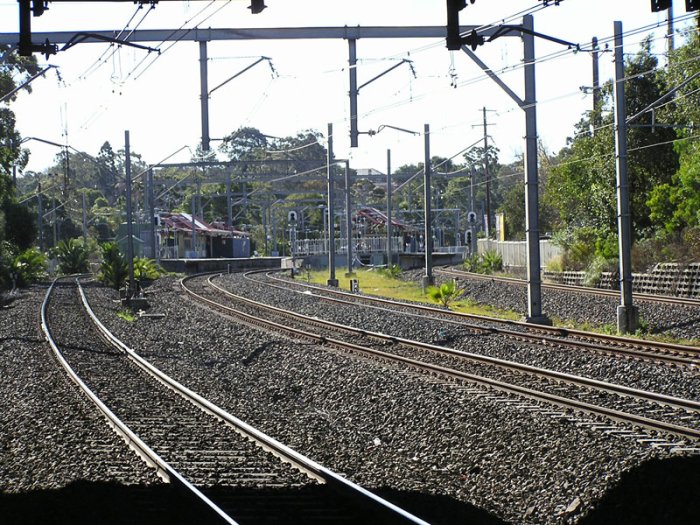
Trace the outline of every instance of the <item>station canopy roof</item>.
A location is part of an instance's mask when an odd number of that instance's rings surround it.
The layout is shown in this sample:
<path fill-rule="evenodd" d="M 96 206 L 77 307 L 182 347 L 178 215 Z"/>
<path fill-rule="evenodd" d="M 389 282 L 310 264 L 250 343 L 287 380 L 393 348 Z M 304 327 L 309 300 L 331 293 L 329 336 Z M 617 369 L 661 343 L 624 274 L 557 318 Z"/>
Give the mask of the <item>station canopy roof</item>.
<path fill-rule="evenodd" d="M 230 237 L 247 237 L 248 233 L 232 228 L 229 229 L 225 224 L 217 222 L 212 223 L 208 223 L 196 217 L 194 219 L 194 228 L 197 234 L 201 234 L 209 236 Z M 159 216 L 162 229 L 166 229 L 171 232 L 191 232 L 193 228 L 192 214 L 182 213 L 161 213 Z"/>

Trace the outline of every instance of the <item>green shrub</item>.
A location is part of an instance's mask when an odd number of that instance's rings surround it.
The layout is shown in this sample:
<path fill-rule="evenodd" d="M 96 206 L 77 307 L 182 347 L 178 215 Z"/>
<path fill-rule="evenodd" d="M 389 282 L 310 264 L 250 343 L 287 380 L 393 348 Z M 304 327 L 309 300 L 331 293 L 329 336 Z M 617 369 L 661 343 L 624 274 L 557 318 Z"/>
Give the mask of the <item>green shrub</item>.
<path fill-rule="evenodd" d="M 118 245 L 112 241 L 101 245 L 103 258 L 100 267 L 97 279 L 107 286 L 111 287 L 117 290 L 124 284 L 128 276 L 128 265 L 126 259 L 119 249 Z"/>
<path fill-rule="evenodd" d="M 136 257 L 133 262 L 134 268 L 134 278 L 139 281 L 148 280 L 153 280 L 159 278 L 161 274 L 161 270 L 153 259 L 144 258 L 140 257 Z"/>
<path fill-rule="evenodd" d="M 547 271 L 556 272 L 560 272 L 564 271 L 564 266 L 563 261 L 561 257 L 554 257 L 547 263 L 546 268 Z"/>
<path fill-rule="evenodd" d="M 59 272 L 65 275 L 84 273 L 89 272 L 89 250 L 83 243 L 75 239 L 67 239 L 59 242 L 55 249 L 52 251 L 52 255 L 57 259 Z"/>
<path fill-rule="evenodd" d="M 492 274 L 503 270 L 503 260 L 501 255 L 495 250 L 490 250 L 480 255 L 476 254 L 472 254 L 464 263 L 464 267 L 467 271 L 484 274 Z"/>
<path fill-rule="evenodd" d="M 29 248 L 14 258 L 12 265 L 12 272 L 15 277 L 17 286 L 23 287 L 44 277 L 45 277 L 48 266 L 47 256 L 41 252 L 36 248 Z"/>
<path fill-rule="evenodd" d="M 597 287 L 601 281 L 603 272 L 614 272 L 616 269 L 617 260 L 608 260 L 600 256 L 596 256 L 586 269 L 583 279 L 583 285 L 589 287 Z"/>
<path fill-rule="evenodd" d="M 402 270 L 400 266 L 396 264 L 392 264 L 385 268 L 380 268 L 379 271 L 380 274 L 392 279 L 396 279 L 400 277 Z"/>
<path fill-rule="evenodd" d="M 449 281 L 437 286 L 431 286 L 426 289 L 426 294 L 434 301 L 447 308 L 452 302 L 458 298 L 462 291 L 458 289 L 455 281 Z"/>
<path fill-rule="evenodd" d="M 477 253 L 473 253 L 469 258 L 465 260 L 463 265 L 466 271 L 473 272 L 479 272 L 480 258 Z"/>
<path fill-rule="evenodd" d="M 503 260 L 501 255 L 495 251 L 487 251 L 481 255 L 480 262 L 481 273 L 490 274 L 503 270 Z"/>

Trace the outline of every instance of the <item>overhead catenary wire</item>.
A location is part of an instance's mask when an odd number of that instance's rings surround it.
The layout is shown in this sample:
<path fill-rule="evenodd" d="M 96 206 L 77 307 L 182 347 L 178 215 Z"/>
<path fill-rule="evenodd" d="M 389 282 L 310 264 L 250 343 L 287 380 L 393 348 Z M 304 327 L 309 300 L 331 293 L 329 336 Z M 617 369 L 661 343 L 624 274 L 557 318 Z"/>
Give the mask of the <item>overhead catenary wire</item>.
<path fill-rule="evenodd" d="M 111 43 L 95 61 L 92 65 L 91 65 L 80 75 L 77 77 L 84 79 L 98 69 L 116 54 L 120 47 L 117 43 Z M 127 40 L 143 23 L 147 17 L 155 8 L 155 4 L 151 4 L 146 12 L 134 27 L 130 29 L 126 37 L 122 38 L 122 36 L 129 28 L 131 24 L 140 10 L 143 9 L 143 4 L 138 4 L 136 9 L 129 20 L 126 24 L 123 29 L 119 31 L 115 37 L 117 39 Z"/>
<path fill-rule="evenodd" d="M 539 4 L 538 5 L 529 9 L 533 9 L 536 7 L 541 7 Z M 412 98 L 412 100 L 415 100 L 416 98 L 415 94 Z M 373 114 L 377 113 L 376 109 L 375 111 L 374 109 Z M 423 95 L 423 99 L 424 98 L 428 95 L 426 94 L 427 95 Z M 442 39 L 440 42 L 441 46 L 442 44 Z M 433 91 L 431 91 L 427 93 L 433 93 Z M 658 28 L 659 25 L 660 24 L 656 24 Z M 520 13 L 516 14 L 519 15 L 520 15 Z M 512 15 L 515 16 L 517 15 Z M 518 108 L 513 108 L 516 109 Z M 248 120 L 251 118 L 247 119 Z M 222 5 L 221 7 L 223 7 Z"/>
<path fill-rule="evenodd" d="M 178 43 L 188 34 L 192 31 L 198 29 L 200 25 L 206 22 L 225 8 L 228 7 L 233 0 L 226 0 L 226 2 L 220 6 L 214 11 L 207 16 L 192 27 L 187 29 L 179 38 L 175 40 L 150 61 L 133 79 L 137 80 L 165 53 L 174 47 Z M 178 30 L 172 32 L 170 36 L 183 29 L 185 25 L 198 16 L 210 7 L 214 5 L 216 0 L 213 0 L 196 15 L 183 24 Z M 128 80 L 134 72 L 138 69 L 148 56 L 147 54 L 142 61 L 137 64 L 127 76 L 126 80 Z"/>

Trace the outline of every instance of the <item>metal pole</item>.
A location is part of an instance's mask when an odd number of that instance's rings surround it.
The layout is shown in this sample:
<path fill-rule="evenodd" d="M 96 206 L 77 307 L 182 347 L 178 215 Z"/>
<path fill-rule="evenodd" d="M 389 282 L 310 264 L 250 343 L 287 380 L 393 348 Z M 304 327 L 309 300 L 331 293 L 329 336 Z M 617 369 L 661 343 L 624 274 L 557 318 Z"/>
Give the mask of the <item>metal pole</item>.
<path fill-rule="evenodd" d="M 490 183 L 489 163 L 488 154 L 488 132 L 487 127 L 486 106 L 483 109 L 483 120 L 484 142 L 484 172 L 486 191 L 486 217 L 485 234 L 487 239 L 490 238 L 491 224 L 491 206 Z"/>
<path fill-rule="evenodd" d="M 272 213 L 272 208 L 270 208 L 270 219 L 272 222 L 272 243 L 273 249 L 276 253 L 277 251 L 277 256 L 279 256 L 279 251 L 277 245 L 277 220 L 274 213 Z"/>
<path fill-rule="evenodd" d="M 85 191 L 82 192 L 82 222 L 83 236 L 84 246 L 88 245 L 87 244 L 87 218 L 86 207 Z"/>
<path fill-rule="evenodd" d="M 432 269 L 432 240 L 431 207 L 431 172 L 430 149 L 430 137 L 429 124 L 424 124 L 424 239 L 425 261 L 425 274 L 422 280 L 422 287 L 424 291 L 426 287 L 434 284 Z"/>
<path fill-rule="evenodd" d="M 192 195 L 191 208 L 191 218 L 192 238 L 192 242 L 191 251 L 195 259 L 197 257 L 196 252 L 196 224 L 195 220 L 196 210 L 196 193 Z"/>
<path fill-rule="evenodd" d="M 232 227 L 232 205 L 231 182 L 231 176 L 229 172 L 226 176 L 226 192 L 227 214 L 227 220 L 226 224 L 229 229 Z"/>
<path fill-rule="evenodd" d="M 159 248 L 159 243 L 156 242 L 156 238 L 157 232 L 156 227 L 155 204 L 154 200 L 153 177 L 153 169 L 149 168 L 146 179 L 147 183 L 148 207 L 148 215 L 150 220 L 151 236 L 151 254 L 152 258 L 159 262 L 159 254 L 157 248 Z"/>
<path fill-rule="evenodd" d="M 351 189 L 350 184 L 349 161 L 345 160 L 345 169 L 344 178 L 346 191 L 345 196 L 346 223 L 347 245 L 347 266 L 349 276 L 353 273 L 352 225 L 351 195 L 350 194 Z"/>
<path fill-rule="evenodd" d="M 476 222 L 469 221 L 469 228 L 471 235 L 471 239 L 469 245 L 469 252 L 470 256 L 476 254 L 477 250 L 478 243 L 476 237 Z M 476 215 L 475 207 L 474 194 L 474 180 L 476 173 L 473 169 L 470 175 L 470 210 Z"/>
<path fill-rule="evenodd" d="M 387 268 L 391 268 L 392 262 L 392 189 L 391 166 L 391 150 L 387 148 L 387 223 L 386 227 L 387 237 L 387 245 L 386 249 L 387 253 Z"/>
<path fill-rule="evenodd" d="M 349 53 L 349 81 L 350 111 L 350 131 L 351 147 L 358 147 L 358 97 L 357 80 L 356 57 L 356 39 L 348 39 Z"/>
<path fill-rule="evenodd" d="M 638 310 L 633 304 L 631 262 L 631 222 L 629 196 L 629 186 L 627 168 L 627 136 L 626 107 L 624 83 L 624 62 L 622 22 L 616 20 L 614 24 L 615 46 L 615 82 L 614 91 L 615 113 L 615 143 L 618 223 L 621 303 L 617 308 L 617 317 L 618 333 L 631 333 L 636 330 L 638 322 Z"/>
<path fill-rule="evenodd" d="M 264 239 L 264 252 L 265 256 L 269 256 L 268 249 L 268 229 L 267 218 L 269 211 L 269 199 L 267 202 L 267 206 L 263 208 L 262 213 L 262 223 Z"/>
<path fill-rule="evenodd" d="M 323 234 L 323 242 L 324 246 L 323 251 L 325 251 L 328 241 L 328 229 L 327 218 L 328 220 L 327 213 L 327 205 L 322 205 L 322 212 Z"/>
<path fill-rule="evenodd" d="M 526 189 L 525 201 L 526 215 L 526 237 L 528 248 L 528 312 L 526 322 L 551 325 L 551 320 L 543 315 L 541 301 L 541 268 L 539 242 L 539 219 L 537 148 L 537 127 L 534 36 L 525 32 L 523 36 L 524 46 L 524 60 L 525 90 L 524 109 L 526 117 L 525 185 Z M 530 14 L 523 18 L 523 27 L 531 32 L 534 30 L 533 18 Z"/>
<path fill-rule="evenodd" d="M 126 199 L 127 243 L 127 258 L 129 269 L 129 292 L 127 296 L 127 300 L 131 298 L 135 290 L 135 284 L 133 258 L 134 257 L 133 238 L 132 211 L 132 187 L 130 157 L 130 142 L 129 131 L 125 130 L 125 163 L 126 185 Z"/>
<path fill-rule="evenodd" d="M 593 117 L 592 121 L 594 129 L 593 128 L 594 135 L 597 129 L 601 124 L 601 117 L 600 113 L 601 101 L 599 73 L 599 54 L 598 39 L 594 36 L 592 39 L 592 48 L 593 84 L 592 88 L 593 90 Z"/>
<path fill-rule="evenodd" d="M 16 146 L 14 137 L 11 137 L 10 141 L 10 145 L 13 157 L 12 166 L 12 184 L 16 189 L 17 183 L 17 172 L 16 157 L 15 150 Z"/>
<path fill-rule="evenodd" d="M 672 0 L 670 0 L 669 3 L 667 25 L 667 36 L 668 40 L 667 45 L 668 54 L 670 55 L 675 48 L 675 37 L 673 8 L 673 4 Z"/>
<path fill-rule="evenodd" d="M 330 286 L 338 287 L 338 282 L 335 270 L 335 239 L 334 216 L 334 185 L 333 174 L 334 168 L 333 161 L 334 157 L 333 148 L 333 128 L 332 123 L 328 123 L 327 140 L 327 205 L 329 236 L 329 277 L 327 283 Z"/>
<path fill-rule="evenodd" d="M 54 196 L 52 199 L 52 219 L 53 225 L 52 223 L 53 229 L 53 247 L 57 246 L 58 237 L 57 228 L 56 200 Z"/>
<path fill-rule="evenodd" d="M 208 102 L 209 98 L 208 85 L 208 68 L 207 45 L 206 41 L 199 41 L 200 60 L 200 88 L 201 110 L 201 126 L 202 130 L 201 145 L 202 152 L 208 152 L 210 148 L 209 123 L 209 111 Z"/>
<path fill-rule="evenodd" d="M 38 213 L 39 247 L 40 251 L 44 252 L 44 240 L 43 217 L 43 201 L 42 196 L 41 183 L 38 183 L 37 187 L 38 207 Z"/>

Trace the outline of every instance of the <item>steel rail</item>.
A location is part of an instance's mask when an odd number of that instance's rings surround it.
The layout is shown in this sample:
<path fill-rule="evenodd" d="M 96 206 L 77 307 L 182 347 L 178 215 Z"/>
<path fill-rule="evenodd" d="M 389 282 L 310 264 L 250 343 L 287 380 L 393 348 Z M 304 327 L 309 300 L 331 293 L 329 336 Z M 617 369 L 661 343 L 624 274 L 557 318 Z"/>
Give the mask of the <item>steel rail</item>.
<path fill-rule="evenodd" d="M 536 367 L 502 359 L 463 351 L 451 348 L 370 331 L 317 318 L 308 316 L 273 306 L 264 304 L 235 294 L 213 283 L 210 276 L 208 283 L 219 292 L 250 304 L 270 310 L 286 316 L 293 317 L 307 323 L 315 324 L 372 338 L 382 341 L 386 341 L 435 352 L 495 366 L 505 369 L 528 373 L 549 379 L 563 381 L 610 392 L 620 395 L 661 403 L 678 408 L 692 410 L 700 412 L 700 402 L 641 390 L 593 379 Z"/>
<path fill-rule="evenodd" d="M 236 431 L 254 441 L 262 448 L 295 467 L 320 483 L 325 483 L 348 495 L 370 501 L 379 507 L 378 508 L 392 517 L 409 523 L 428 525 L 426 522 L 364 488 L 346 479 L 307 457 L 292 449 L 238 418 L 232 415 L 161 371 L 112 334 L 97 317 L 90 306 L 82 288 L 78 282 L 80 294 L 83 304 L 91 319 L 105 339 L 121 351 L 141 369 L 204 411 L 232 426 Z"/>
<path fill-rule="evenodd" d="M 70 378 L 106 418 L 110 427 L 125 440 L 128 446 L 151 467 L 156 469 L 158 476 L 167 483 L 176 484 L 194 496 L 199 503 L 203 505 L 205 509 L 223 522 L 232 525 L 237 525 L 236 521 L 229 516 L 171 466 L 144 442 L 103 403 L 98 397 L 82 380 L 63 356 L 53 336 L 47 320 L 47 311 L 50 298 L 56 283 L 61 278 L 57 278 L 52 283 L 42 303 L 40 316 L 41 320 L 41 327 L 46 340 L 52 349 L 55 357 L 67 373 Z"/>
<path fill-rule="evenodd" d="M 700 366 L 700 347 L 616 336 L 560 327 L 552 327 L 471 314 L 442 309 L 417 303 L 409 303 L 373 296 L 362 295 L 296 282 L 297 286 L 311 289 L 336 296 L 406 308 L 462 319 L 468 319 L 495 324 L 518 327 L 522 330 L 511 330 L 456 321 L 445 320 L 473 330 L 489 333 L 496 333 L 523 340 L 530 340 L 536 343 L 548 343 L 574 347 L 583 347 L 590 350 L 613 355 L 620 354 L 676 365 L 691 366 Z M 320 295 L 316 295 L 323 300 L 348 303 L 340 299 Z M 246 275 L 267 272 L 271 274 L 270 269 L 245 272 Z M 613 349 L 608 346 L 600 346 L 605 343 L 615 345 Z M 271 278 L 282 281 L 275 276 Z M 568 336 L 576 339 L 566 339 Z"/>
<path fill-rule="evenodd" d="M 666 304 L 673 304 L 685 306 L 700 306 L 700 299 L 655 294 L 641 293 L 633 293 L 634 299 L 649 302 L 654 302 Z M 527 282 L 518 278 L 487 275 L 453 269 L 442 268 L 436 269 L 436 273 L 441 273 L 456 276 L 461 276 L 466 278 L 482 280 L 494 280 L 521 286 L 526 286 Z M 569 291 L 591 295 L 596 295 L 616 298 L 620 296 L 620 292 L 611 290 L 580 286 L 555 283 L 542 283 L 542 287 L 555 290 Z"/>
<path fill-rule="evenodd" d="M 580 410 L 593 415 L 602 415 L 623 423 L 641 425 L 655 431 L 664 431 L 695 440 L 700 439 L 700 429 L 689 428 L 575 400 L 522 387 L 508 383 L 447 368 L 437 365 L 392 354 L 280 324 L 276 322 L 251 315 L 203 296 L 188 288 L 184 283 L 194 278 L 203 277 L 201 275 L 190 276 L 181 280 L 182 289 L 195 299 L 216 309 L 245 319 L 252 323 L 268 327 L 328 345 L 395 362 L 403 363 L 419 369 L 441 374 L 455 379 L 459 379 L 492 387 L 536 400 L 548 402 Z M 652 394 L 652 398 L 647 399 L 665 403 L 688 410 L 700 410 L 700 403 L 664 395 L 644 392 L 595 380 L 539 369 L 525 365 L 467 353 L 451 349 L 371 332 L 297 314 L 239 296 L 212 284 L 216 288 L 237 299 L 260 308 L 305 320 L 305 322 L 343 329 L 359 334 L 423 348 L 498 365 L 498 361 L 511 365 L 520 370 L 544 376 L 551 373 L 551 378 L 561 381 L 568 377 L 579 379 L 583 385 L 596 388 L 601 388 L 597 384 L 606 386 L 616 393 L 638 398 L 638 395 Z"/>

